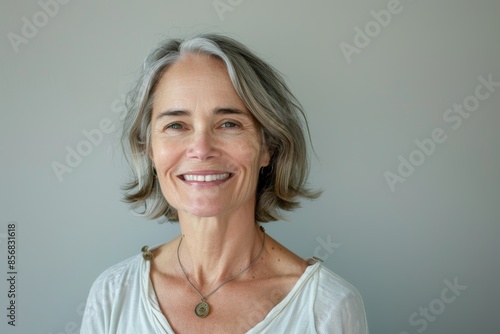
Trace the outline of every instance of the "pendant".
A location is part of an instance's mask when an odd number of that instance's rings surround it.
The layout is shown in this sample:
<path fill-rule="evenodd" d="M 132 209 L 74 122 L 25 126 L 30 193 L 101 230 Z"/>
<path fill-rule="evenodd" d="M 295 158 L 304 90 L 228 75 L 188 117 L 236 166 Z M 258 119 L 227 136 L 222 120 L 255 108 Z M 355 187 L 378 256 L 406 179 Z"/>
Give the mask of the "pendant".
<path fill-rule="evenodd" d="M 195 313 L 198 317 L 202 318 L 206 317 L 209 313 L 209 305 L 205 301 L 201 301 L 196 307 L 195 309 Z"/>

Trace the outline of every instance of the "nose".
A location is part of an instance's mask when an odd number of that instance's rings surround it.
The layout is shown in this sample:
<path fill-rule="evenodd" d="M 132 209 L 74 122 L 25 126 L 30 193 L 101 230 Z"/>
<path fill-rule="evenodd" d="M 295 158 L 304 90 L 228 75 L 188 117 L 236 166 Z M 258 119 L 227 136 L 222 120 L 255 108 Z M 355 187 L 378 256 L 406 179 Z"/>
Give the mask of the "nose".
<path fill-rule="evenodd" d="M 216 141 L 213 134 L 209 130 L 205 129 L 200 129 L 192 134 L 191 139 L 187 152 L 187 157 L 197 159 L 204 161 L 210 158 L 219 156 L 219 152 L 216 147 Z"/>

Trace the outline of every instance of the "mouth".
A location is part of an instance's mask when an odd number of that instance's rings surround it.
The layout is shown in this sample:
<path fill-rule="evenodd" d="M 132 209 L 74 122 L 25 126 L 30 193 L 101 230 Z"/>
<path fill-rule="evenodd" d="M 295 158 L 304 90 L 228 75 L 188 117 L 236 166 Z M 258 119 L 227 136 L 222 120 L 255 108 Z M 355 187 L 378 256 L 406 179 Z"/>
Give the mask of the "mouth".
<path fill-rule="evenodd" d="M 196 174 L 186 174 L 180 175 L 181 179 L 186 181 L 205 182 L 220 181 L 225 180 L 231 177 L 233 175 L 230 173 L 222 173 L 218 174 L 208 174 L 204 175 Z"/>

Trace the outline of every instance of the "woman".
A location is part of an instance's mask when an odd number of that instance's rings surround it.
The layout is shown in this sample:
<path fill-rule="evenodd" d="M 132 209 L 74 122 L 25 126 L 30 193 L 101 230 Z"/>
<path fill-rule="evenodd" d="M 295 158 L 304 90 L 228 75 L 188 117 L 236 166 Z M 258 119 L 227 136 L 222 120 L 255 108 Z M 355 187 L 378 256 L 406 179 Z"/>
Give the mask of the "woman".
<path fill-rule="evenodd" d="M 142 253 L 107 270 L 98 278 L 91 289 L 80 333 L 368 333 L 362 299 L 354 288 L 314 260 L 303 260 L 266 234 L 258 223 L 280 220 L 279 210 L 291 210 L 298 205 L 297 197 L 315 198 L 317 194 L 305 188 L 308 166 L 305 138 L 301 123 L 302 109 L 277 72 L 238 42 L 220 35 L 206 34 L 185 40 L 169 40 L 156 47 L 147 58 L 137 84 L 131 94 L 124 130 L 124 149 L 134 172 L 134 179 L 126 188 L 126 199 L 135 209 L 143 208 L 143 216 L 152 219 L 163 217 L 180 223 L 181 235 L 170 242 L 151 249 L 144 247 Z"/>

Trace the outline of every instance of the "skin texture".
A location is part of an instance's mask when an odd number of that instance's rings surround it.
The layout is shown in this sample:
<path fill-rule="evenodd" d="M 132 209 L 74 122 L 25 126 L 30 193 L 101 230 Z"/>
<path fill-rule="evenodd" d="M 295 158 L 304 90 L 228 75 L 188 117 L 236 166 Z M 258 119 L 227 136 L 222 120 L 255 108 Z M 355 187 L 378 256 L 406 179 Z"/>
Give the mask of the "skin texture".
<path fill-rule="evenodd" d="M 156 169 L 162 192 L 169 203 L 178 210 L 180 226 L 183 238 L 179 254 L 191 282 L 205 295 L 247 266 L 261 250 L 263 234 L 259 229 L 254 216 L 256 187 L 260 168 L 269 164 L 270 154 L 264 142 L 259 125 L 234 90 L 222 60 L 204 55 L 186 55 L 164 72 L 156 88 L 151 125 L 151 159 Z M 178 264 L 176 252 L 180 237 L 155 249 L 150 275 L 161 309 L 176 333 L 209 332 L 244 333 L 263 319 L 270 310 L 287 295 L 307 266 L 306 262 L 267 235 L 265 248 L 259 260 L 239 277 L 225 285 L 208 299 L 211 309 L 209 316 L 203 319 L 194 316 L 194 308 L 200 300 L 198 293 L 189 285 Z M 198 181 L 197 177 L 219 174 L 217 179 L 208 182 Z M 190 180 L 186 175 L 194 175 L 195 180 Z"/>

